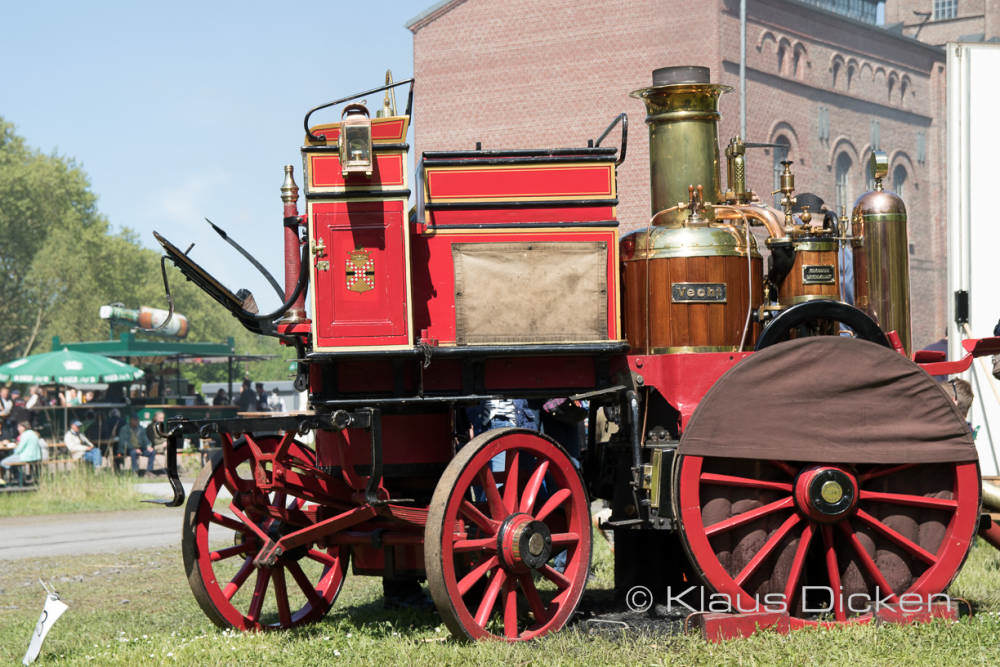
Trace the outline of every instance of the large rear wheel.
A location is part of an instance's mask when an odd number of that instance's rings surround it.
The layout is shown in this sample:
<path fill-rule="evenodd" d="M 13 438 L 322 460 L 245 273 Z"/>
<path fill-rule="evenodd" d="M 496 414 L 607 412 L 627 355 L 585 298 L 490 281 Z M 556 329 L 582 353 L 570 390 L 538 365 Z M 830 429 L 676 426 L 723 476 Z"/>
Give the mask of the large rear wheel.
<path fill-rule="evenodd" d="M 904 610 L 929 611 L 929 604 L 943 601 L 942 595 L 962 565 L 974 536 L 979 502 L 979 477 L 976 463 L 830 465 L 683 455 L 675 462 L 675 504 L 680 517 L 681 538 L 695 567 L 711 590 L 722 595 L 732 611 L 787 611 L 799 625 L 827 621 L 845 623 L 869 620 L 878 608 L 899 607 L 903 595 L 907 595 Z"/>

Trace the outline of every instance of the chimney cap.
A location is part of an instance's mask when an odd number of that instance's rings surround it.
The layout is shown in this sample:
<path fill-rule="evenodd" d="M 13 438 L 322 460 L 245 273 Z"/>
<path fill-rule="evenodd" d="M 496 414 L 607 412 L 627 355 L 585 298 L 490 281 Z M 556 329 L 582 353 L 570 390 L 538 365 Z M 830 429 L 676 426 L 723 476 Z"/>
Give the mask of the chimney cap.
<path fill-rule="evenodd" d="M 657 86 L 679 84 L 706 84 L 710 83 L 710 68 L 703 66 L 673 66 L 655 69 L 652 74 L 653 80 L 653 86 Z"/>

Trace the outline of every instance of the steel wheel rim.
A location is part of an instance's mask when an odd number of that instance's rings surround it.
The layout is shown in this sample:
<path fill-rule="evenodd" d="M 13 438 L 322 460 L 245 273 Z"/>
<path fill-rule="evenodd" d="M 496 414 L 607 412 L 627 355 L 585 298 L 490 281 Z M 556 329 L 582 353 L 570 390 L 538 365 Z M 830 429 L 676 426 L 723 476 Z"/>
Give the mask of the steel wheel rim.
<path fill-rule="evenodd" d="M 251 562 L 262 544 L 260 540 L 236 518 L 219 512 L 219 492 L 225 487 L 235 498 L 239 492 L 226 484 L 222 457 L 217 453 L 203 470 L 195 484 L 185 510 L 182 544 L 185 567 L 192 590 L 203 611 L 218 627 L 245 630 L 264 630 L 285 629 L 316 621 L 325 615 L 338 595 L 346 574 L 347 556 L 337 547 L 324 548 L 312 545 L 302 554 L 280 559 L 278 566 L 271 568 L 258 567 Z M 230 534 L 243 533 L 244 541 L 222 548 L 213 543 L 212 526 L 228 530 Z M 303 506 L 303 500 L 287 497 L 281 493 L 273 493 L 268 501 L 271 506 Z M 322 572 L 312 579 L 299 563 L 300 559 L 314 561 L 322 565 Z M 275 436 L 255 440 L 264 452 L 274 450 L 279 440 Z M 234 577 L 223 575 L 216 562 L 230 565 L 242 559 Z M 238 464 L 250 459 L 250 449 L 245 446 L 234 449 L 234 460 Z M 253 590 L 250 600 L 233 601 L 245 588 Z M 276 619 L 267 623 L 264 607 L 275 607 Z M 306 449 L 293 445 L 296 455 L 312 456 Z M 297 597 L 303 604 L 294 604 Z"/>
<path fill-rule="evenodd" d="M 591 527 L 586 490 L 570 458 L 559 445 L 536 432 L 519 429 L 499 429 L 482 434 L 468 443 L 454 458 L 436 488 L 429 513 L 425 543 L 425 562 L 430 592 L 442 617 L 454 636 L 472 639 L 492 638 L 513 641 L 533 639 L 562 628 L 574 612 L 585 587 L 591 559 Z M 505 470 L 496 474 L 496 495 L 479 502 L 469 501 L 478 486 L 486 496 L 491 459 L 502 452 L 505 456 Z M 565 568 L 561 574 L 552 567 L 556 555 L 564 548 L 567 552 Z M 513 467 L 519 472 L 516 492 L 508 493 L 506 479 Z M 546 560 L 540 567 L 531 567 L 531 543 Z M 518 549 L 508 547 L 519 537 L 528 550 L 521 556 Z M 552 551 L 548 555 L 539 548 L 548 532 Z M 551 584 L 556 588 L 552 595 L 543 589 Z M 456 527 L 461 525 L 464 535 L 456 534 Z M 545 524 L 545 531 L 531 522 Z"/>
<path fill-rule="evenodd" d="M 979 471 L 977 462 L 920 465 L 888 464 L 859 467 L 857 479 L 861 487 L 856 510 L 829 521 L 815 521 L 796 504 L 796 482 L 802 471 L 820 466 L 772 461 L 745 461 L 749 465 L 765 466 L 782 471 L 787 482 L 781 482 L 779 473 L 763 475 L 767 479 L 754 479 L 760 489 L 775 481 L 788 486 L 771 489 L 756 506 L 706 526 L 702 507 L 718 499 L 718 493 L 704 493 L 705 488 L 733 489 L 738 480 L 707 478 L 723 459 L 695 456 L 679 457 L 675 467 L 674 502 L 681 524 L 682 542 L 692 563 L 697 567 L 707 588 L 730 599 L 737 611 L 775 611 L 761 606 L 759 592 L 753 587 L 754 566 L 765 572 L 790 551 L 794 554 L 780 594 L 794 625 L 868 622 L 873 616 L 871 611 L 858 611 L 865 598 L 845 599 L 861 579 L 871 588 L 878 586 L 879 598 L 896 607 L 905 593 L 923 600 L 944 600 L 936 594 L 944 593 L 960 569 L 974 540 L 979 504 Z M 751 557 L 734 558 L 724 565 L 724 551 L 712 543 L 728 530 L 748 530 L 763 522 L 769 522 L 761 548 Z M 846 588 L 840 599 L 834 598 L 831 622 L 803 613 L 800 589 L 804 584 Z M 949 477 L 951 492 L 927 496 L 897 492 L 899 487 L 928 473 L 932 466 L 948 472 L 938 474 L 940 485 Z M 930 530 L 916 538 L 898 530 L 915 511 L 939 517 L 925 520 L 945 525 L 939 541 Z M 905 585 L 898 584 L 898 567 L 892 568 L 894 558 L 907 564 L 913 575 Z M 821 559 L 822 581 L 805 582 L 805 568 Z M 892 598 L 881 594 L 886 586 L 892 591 Z M 893 492 L 880 490 L 888 484 Z"/>

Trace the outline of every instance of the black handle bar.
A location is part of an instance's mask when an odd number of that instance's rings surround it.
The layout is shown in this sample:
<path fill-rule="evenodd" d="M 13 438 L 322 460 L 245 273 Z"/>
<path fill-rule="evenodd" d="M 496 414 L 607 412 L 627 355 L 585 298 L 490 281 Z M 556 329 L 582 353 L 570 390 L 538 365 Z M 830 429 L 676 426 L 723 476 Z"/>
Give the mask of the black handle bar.
<path fill-rule="evenodd" d="M 628 121 L 627 114 L 623 112 L 617 116 L 595 142 L 595 147 L 600 146 L 601 142 L 619 122 L 622 126 L 622 131 L 619 155 L 616 161 L 616 166 L 622 164 L 626 156 L 627 141 Z"/>
<path fill-rule="evenodd" d="M 309 110 L 304 118 L 304 127 L 308 140 L 316 142 L 324 140 L 312 134 L 309 125 L 309 118 L 314 112 L 352 100 L 370 95 L 403 85 L 414 83 L 414 78 L 409 78 L 401 81 L 388 84 L 370 90 L 355 94 L 324 104 L 315 107 Z M 409 116 L 412 108 L 413 88 L 411 84 L 408 97 L 405 115 Z"/>

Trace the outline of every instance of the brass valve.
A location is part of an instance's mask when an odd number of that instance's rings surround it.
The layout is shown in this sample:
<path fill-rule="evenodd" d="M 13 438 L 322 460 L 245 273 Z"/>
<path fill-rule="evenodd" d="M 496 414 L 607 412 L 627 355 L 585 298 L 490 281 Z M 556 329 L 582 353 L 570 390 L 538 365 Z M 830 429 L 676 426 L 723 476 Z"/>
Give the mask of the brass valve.
<path fill-rule="evenodd" d="M 793 225 L 793 221 L 792 210 L 796 203 L 796 199 L 791 195 L 794 191 L 794 175 L 790 168 L 792 161 L 788 160 L 784 160 L 780 163 L 784 166 L 779 180 L 780 188 L 772 192 L 773 196 L 780 192 L 783 196 L 779 203 L 784 210 L 785 218 L 785 227 L 790 229 Z"/>
<path fill-rule="evenodd" d="M 705 218 L 700 214 L 705 210 L 703 186 L 699 184 L 698 186 L 690 185 L 688 187 L 689 202 L 687 206 L 689 212 L 686 224 L 694 224 L 705 223 Z"/>

